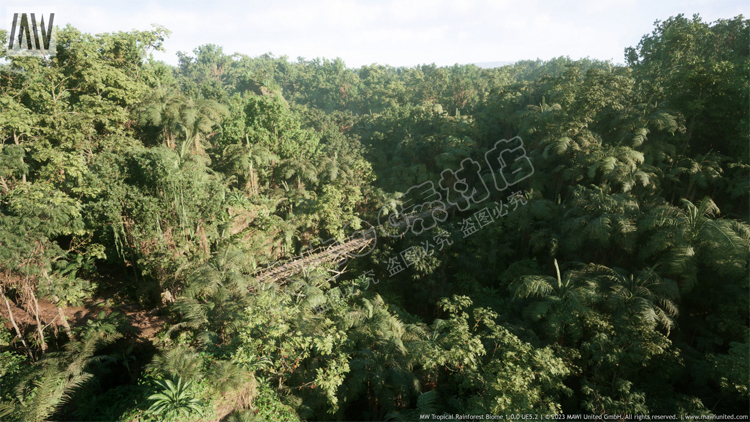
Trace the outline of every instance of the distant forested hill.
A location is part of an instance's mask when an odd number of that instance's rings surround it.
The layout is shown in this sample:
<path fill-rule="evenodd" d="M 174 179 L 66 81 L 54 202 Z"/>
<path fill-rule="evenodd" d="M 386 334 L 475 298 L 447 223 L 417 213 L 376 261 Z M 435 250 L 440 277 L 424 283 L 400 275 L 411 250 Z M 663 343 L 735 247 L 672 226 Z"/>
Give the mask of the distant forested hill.
<path fill-rule="evenodd" d="M 495 61 L 493 62 L 488 62 L 472 63 L 475 65 L 479 67 L 484 69 L 501 67 L 507 65 L 511 65 L 515 62 L 507 61 Z"/>

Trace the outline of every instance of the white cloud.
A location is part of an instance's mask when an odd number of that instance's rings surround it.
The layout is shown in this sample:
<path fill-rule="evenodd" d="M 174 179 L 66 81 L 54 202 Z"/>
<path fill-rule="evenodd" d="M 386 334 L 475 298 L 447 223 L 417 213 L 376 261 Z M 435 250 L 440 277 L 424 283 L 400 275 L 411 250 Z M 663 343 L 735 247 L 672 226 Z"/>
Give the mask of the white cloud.
<path fill-rule="evenodd" d="M 584 0 L 560 2 L 540 0 L 414 0 L 360 1 L 324 0 L 317 2 L 294 0 L 277 2 L 133 1 L 112 2 L 61 0 L 53 3 L 57 10 L 56 23 L 68 22 L 84 32 L 97 33 L 136 29 L 149 30 L 152 23 L 161 24 L 174 32 L 165 45 L 168 54 L 156 54 L 157 58 L 176 64 L 176 51 L 191 51 L 199 45 L 210 43 L 221 45 L 226 53 L 238 52 L 253 56 L 272 51 L 276 56 L 343 58 L 350 67 L 376 62 L 398 66 L 434 62 L 440 65 L 461 63 L 548 58 L 564 55 L 574 58 L 587 57 L 622 61 L 624 48 L 637 44 L 641 37 L 653 29 L 653 22 L 682 12 L 689 16 L 697 12 L 710 21 L 748 12 L 748 5 L 741 0 L 715 1 L 697 0 L 652 2 L 648 0 Z"/>

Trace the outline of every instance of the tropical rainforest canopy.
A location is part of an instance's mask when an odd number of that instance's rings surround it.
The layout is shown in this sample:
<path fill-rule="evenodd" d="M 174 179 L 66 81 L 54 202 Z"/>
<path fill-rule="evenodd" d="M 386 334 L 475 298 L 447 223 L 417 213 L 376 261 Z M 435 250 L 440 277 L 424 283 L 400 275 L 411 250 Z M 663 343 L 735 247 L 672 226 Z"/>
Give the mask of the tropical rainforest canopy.
<path fill-rule="evenodd" d="M 229 55 L 211 43 L 180 55 L 176 68 L 150 58 L 170 33 L 165 29 L 89 35 L 70 26 L 59 29 L 54 58 L 7 57 L 0 73 L 0 420 L 159 420 L 415 420 L 452 415 L 658 414 L 678 415 L 748 414 L 750 342 L 749 315 L 750 21 L 742 16 L 710 23 L 680 15 L 659 23 L 625 54 L 625 66 L 594 60 L 525 61 L 489 70 L 474 65 L 347 68 L 341 60 Z M 333 257 L 324 253 L 355 243 L 363 247 Z"/>

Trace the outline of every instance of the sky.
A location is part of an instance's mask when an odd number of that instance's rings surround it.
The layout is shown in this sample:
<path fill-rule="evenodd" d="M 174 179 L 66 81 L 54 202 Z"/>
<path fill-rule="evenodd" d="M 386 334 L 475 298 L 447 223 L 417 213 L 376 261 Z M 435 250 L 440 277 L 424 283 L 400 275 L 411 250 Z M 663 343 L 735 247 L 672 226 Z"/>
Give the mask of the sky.
<path fill-rule="evenodd" d="M 83 32 L 96 33 L 151 29 L 153 22 L 173 31 L 165 44 L 166 53 L 156 52 L 154 58 L 177 65 L 177 51 L 190 52 L 200 45 L 211 43 L 222 46 L 225 54 L 240 53 L 251 56 L 269 53 L 295 61 L 299 58 L 341 58 L 351 68 L 374 63 L 408 67 L 434 62 L 437 66 L 487 62 L 512 62 L 529 59 L 547 60 L 561 56 L 577 59 L 586 57 L 624 63 L 624 48 L 637 45 L 642 36 L 653 31 L 655 20 L 663 20 L 680 13 L 690 16 L 698 12 L 705 22 L 731 18 L 741 14 L 750 17 L 750 0 L 570 0 L 564 1 L 518 0 L 408 0 L 230 1 L 81 1 L 69 0 L 38 2 L 25 0 L 0 9 L 3 29 L 7 29 L 8 13 L 55 11 L 55 24 L 61 27 L 69 23 Z"/>

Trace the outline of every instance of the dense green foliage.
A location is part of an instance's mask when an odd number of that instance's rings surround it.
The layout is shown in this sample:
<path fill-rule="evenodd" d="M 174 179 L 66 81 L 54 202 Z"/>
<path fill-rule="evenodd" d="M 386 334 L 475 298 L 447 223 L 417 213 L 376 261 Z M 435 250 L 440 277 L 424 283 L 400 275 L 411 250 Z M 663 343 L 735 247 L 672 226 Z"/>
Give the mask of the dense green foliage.
<path fill-rule="evenodd" d="M 180 56 L 175 68 L 150 58 L 170 32 L 157 26 L 152 31 L 89 35 L 70 27 L 59 29 L 56 58 L 13 57 L 0 67 L 0 301 L 5 326 L 0 336 L 0 417 L 10 420 L 418 420 L 422 414 L 744 414 L 748 410 L 750 201 L 750 22 L 742 17 L 710 23 L 680 15 L 662 22 L 626 53 L 627 66 L 588 60 L 527 61 L 489 70 L 471 66 L 397 68 L 373 65 L 350 70 L 340 59 L 289 62 L 286 57 L 229 55 L 210 43 Z M 283 280 L 260 281 L 257 271 L 368 226 L 380 224 L 375 249 L 343 264 L 320 263 Z M 431 185 L 450 206 L 406 218 L 398 212 L 431 210 L 408 196 Z"/>

